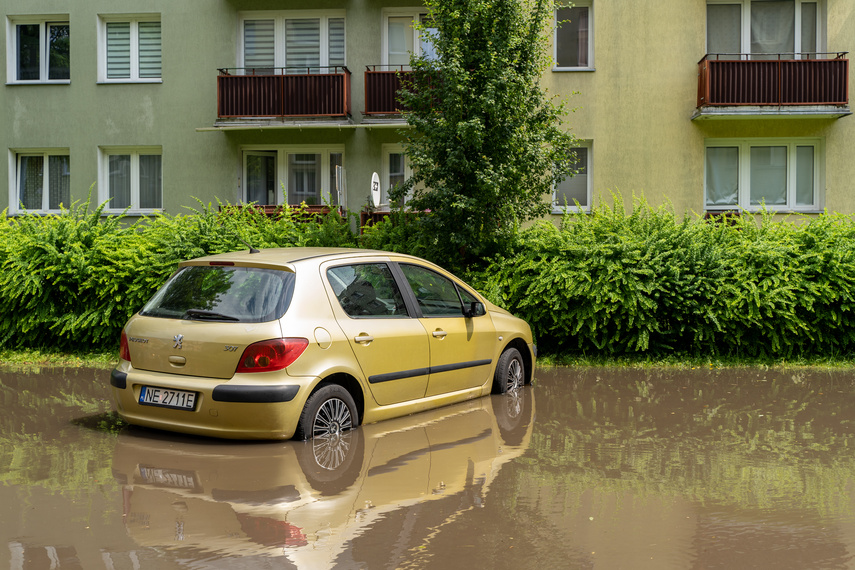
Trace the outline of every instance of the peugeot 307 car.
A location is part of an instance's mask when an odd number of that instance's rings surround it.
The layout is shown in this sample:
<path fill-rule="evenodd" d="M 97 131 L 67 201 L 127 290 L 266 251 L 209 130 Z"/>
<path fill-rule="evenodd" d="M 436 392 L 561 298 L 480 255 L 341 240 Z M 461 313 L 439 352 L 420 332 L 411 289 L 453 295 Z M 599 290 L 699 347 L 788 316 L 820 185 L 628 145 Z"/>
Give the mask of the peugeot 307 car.
<path fill-rule="evenodd" d="M 532 380 L 536 351 L 529 324 L 492 304 L 452 274 L 422 259 L 397 253 L 355 249 L 294 247 L 224 253 L 181 262 L 176 272 L 121 332 L 120 360 L 110 377 L 116 412 L 128 423 L 152 428 L 231 439 L 304 439 L 333 436 L 357 426 L 438 407 L 473 398 L 516 390 Z"/>

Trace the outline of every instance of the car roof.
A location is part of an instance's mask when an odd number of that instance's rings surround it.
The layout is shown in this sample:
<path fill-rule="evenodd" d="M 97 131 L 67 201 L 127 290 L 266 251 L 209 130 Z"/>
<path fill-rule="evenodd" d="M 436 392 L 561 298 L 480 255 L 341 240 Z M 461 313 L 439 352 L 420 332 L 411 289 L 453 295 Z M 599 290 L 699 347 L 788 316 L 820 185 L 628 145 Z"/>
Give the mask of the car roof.
<path fill-rule="evenodd" d="M 290 247 L 288 248 L 273 248 L 250 251 L 246 249 L 232 252 L 218 254 L 182 261 L 179 266 L 198 265 L 207 265 L 213 262 L 218 263 L 229 262 L 241 265 L 247 265 L 261 267 L 270 267 L 289 268 L 294 264 L 313 259 L 317 263 L 331 259 L 374 256 L 387 256 L 392 255 L 418 259 L 406 255 L 383 251 L 353 248 L 313 247 Z"/>

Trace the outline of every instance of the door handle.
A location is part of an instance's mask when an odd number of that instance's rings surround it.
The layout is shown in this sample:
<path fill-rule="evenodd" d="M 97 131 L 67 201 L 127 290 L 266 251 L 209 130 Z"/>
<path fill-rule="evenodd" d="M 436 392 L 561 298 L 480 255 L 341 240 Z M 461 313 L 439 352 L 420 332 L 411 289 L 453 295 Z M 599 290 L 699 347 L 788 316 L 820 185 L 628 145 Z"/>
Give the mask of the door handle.
<path fill-rule="evenodd" d="M 449 334 L 445 331 L 440 329 L 438 329 L 432 332 L 432 336 L 436 338 L 443 339 Z"/>
<path fill-rule="evenodd" d="M 354 338 L 354 342 L 362 344 L 370 344 L 374 339 L 374 337 L 369 335 L 365 333 L 361 333 Z"/>

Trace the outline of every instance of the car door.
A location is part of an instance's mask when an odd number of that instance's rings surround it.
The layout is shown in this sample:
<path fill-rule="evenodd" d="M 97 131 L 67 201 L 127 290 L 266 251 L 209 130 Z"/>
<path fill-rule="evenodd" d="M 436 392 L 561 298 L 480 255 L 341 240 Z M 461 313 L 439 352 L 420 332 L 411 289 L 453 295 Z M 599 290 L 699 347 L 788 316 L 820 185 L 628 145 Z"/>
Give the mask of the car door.
<path fill-rule="evenodd" d="M 425 329 L 430 347 L 430 364 L 431 372 L 425 396 L 436 395 L 479 386 L 488 380 L 492 367 L 492 358 L 496 342 L 495 331 L 490 317 L 485 314 L 469 317 L 463 315 L 464 303 L 470 308 L 472 302 L 477 300 L 473 293 L 451 279 L 429 268 L 416 264 L 400 263 L 399 267 L 411 289 L 421 313 L 419 320 Z"/>
<path fill-rule="evenodd" d="M 381 405 L 389 405 L 424 397 L 427 386 L 430 362 L 428 336 L 418 319 L 410 317 L 405 301 L 387 263 L 383 262 L 360 262 L 325 266 L 324 271 L 327 282 L 335 297 L 332 304 L 339 325 L 346 336 L 374 398 Z"/>

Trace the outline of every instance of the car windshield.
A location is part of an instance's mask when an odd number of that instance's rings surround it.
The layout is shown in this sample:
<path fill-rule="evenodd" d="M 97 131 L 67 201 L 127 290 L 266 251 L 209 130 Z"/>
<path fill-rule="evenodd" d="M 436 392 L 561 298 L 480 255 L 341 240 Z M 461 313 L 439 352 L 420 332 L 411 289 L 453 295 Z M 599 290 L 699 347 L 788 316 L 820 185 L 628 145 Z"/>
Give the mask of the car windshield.
<path fill-rule="evenodd" d="M 295 279 L 293 272 L 247 267 L 215 266 L 189 266 L 181 269 L 160 289 L 141 311 L 141 315 L 153 317 L 249 323 L 266 322 L 279 318 L 286 312 L 292 297 Z"/>

